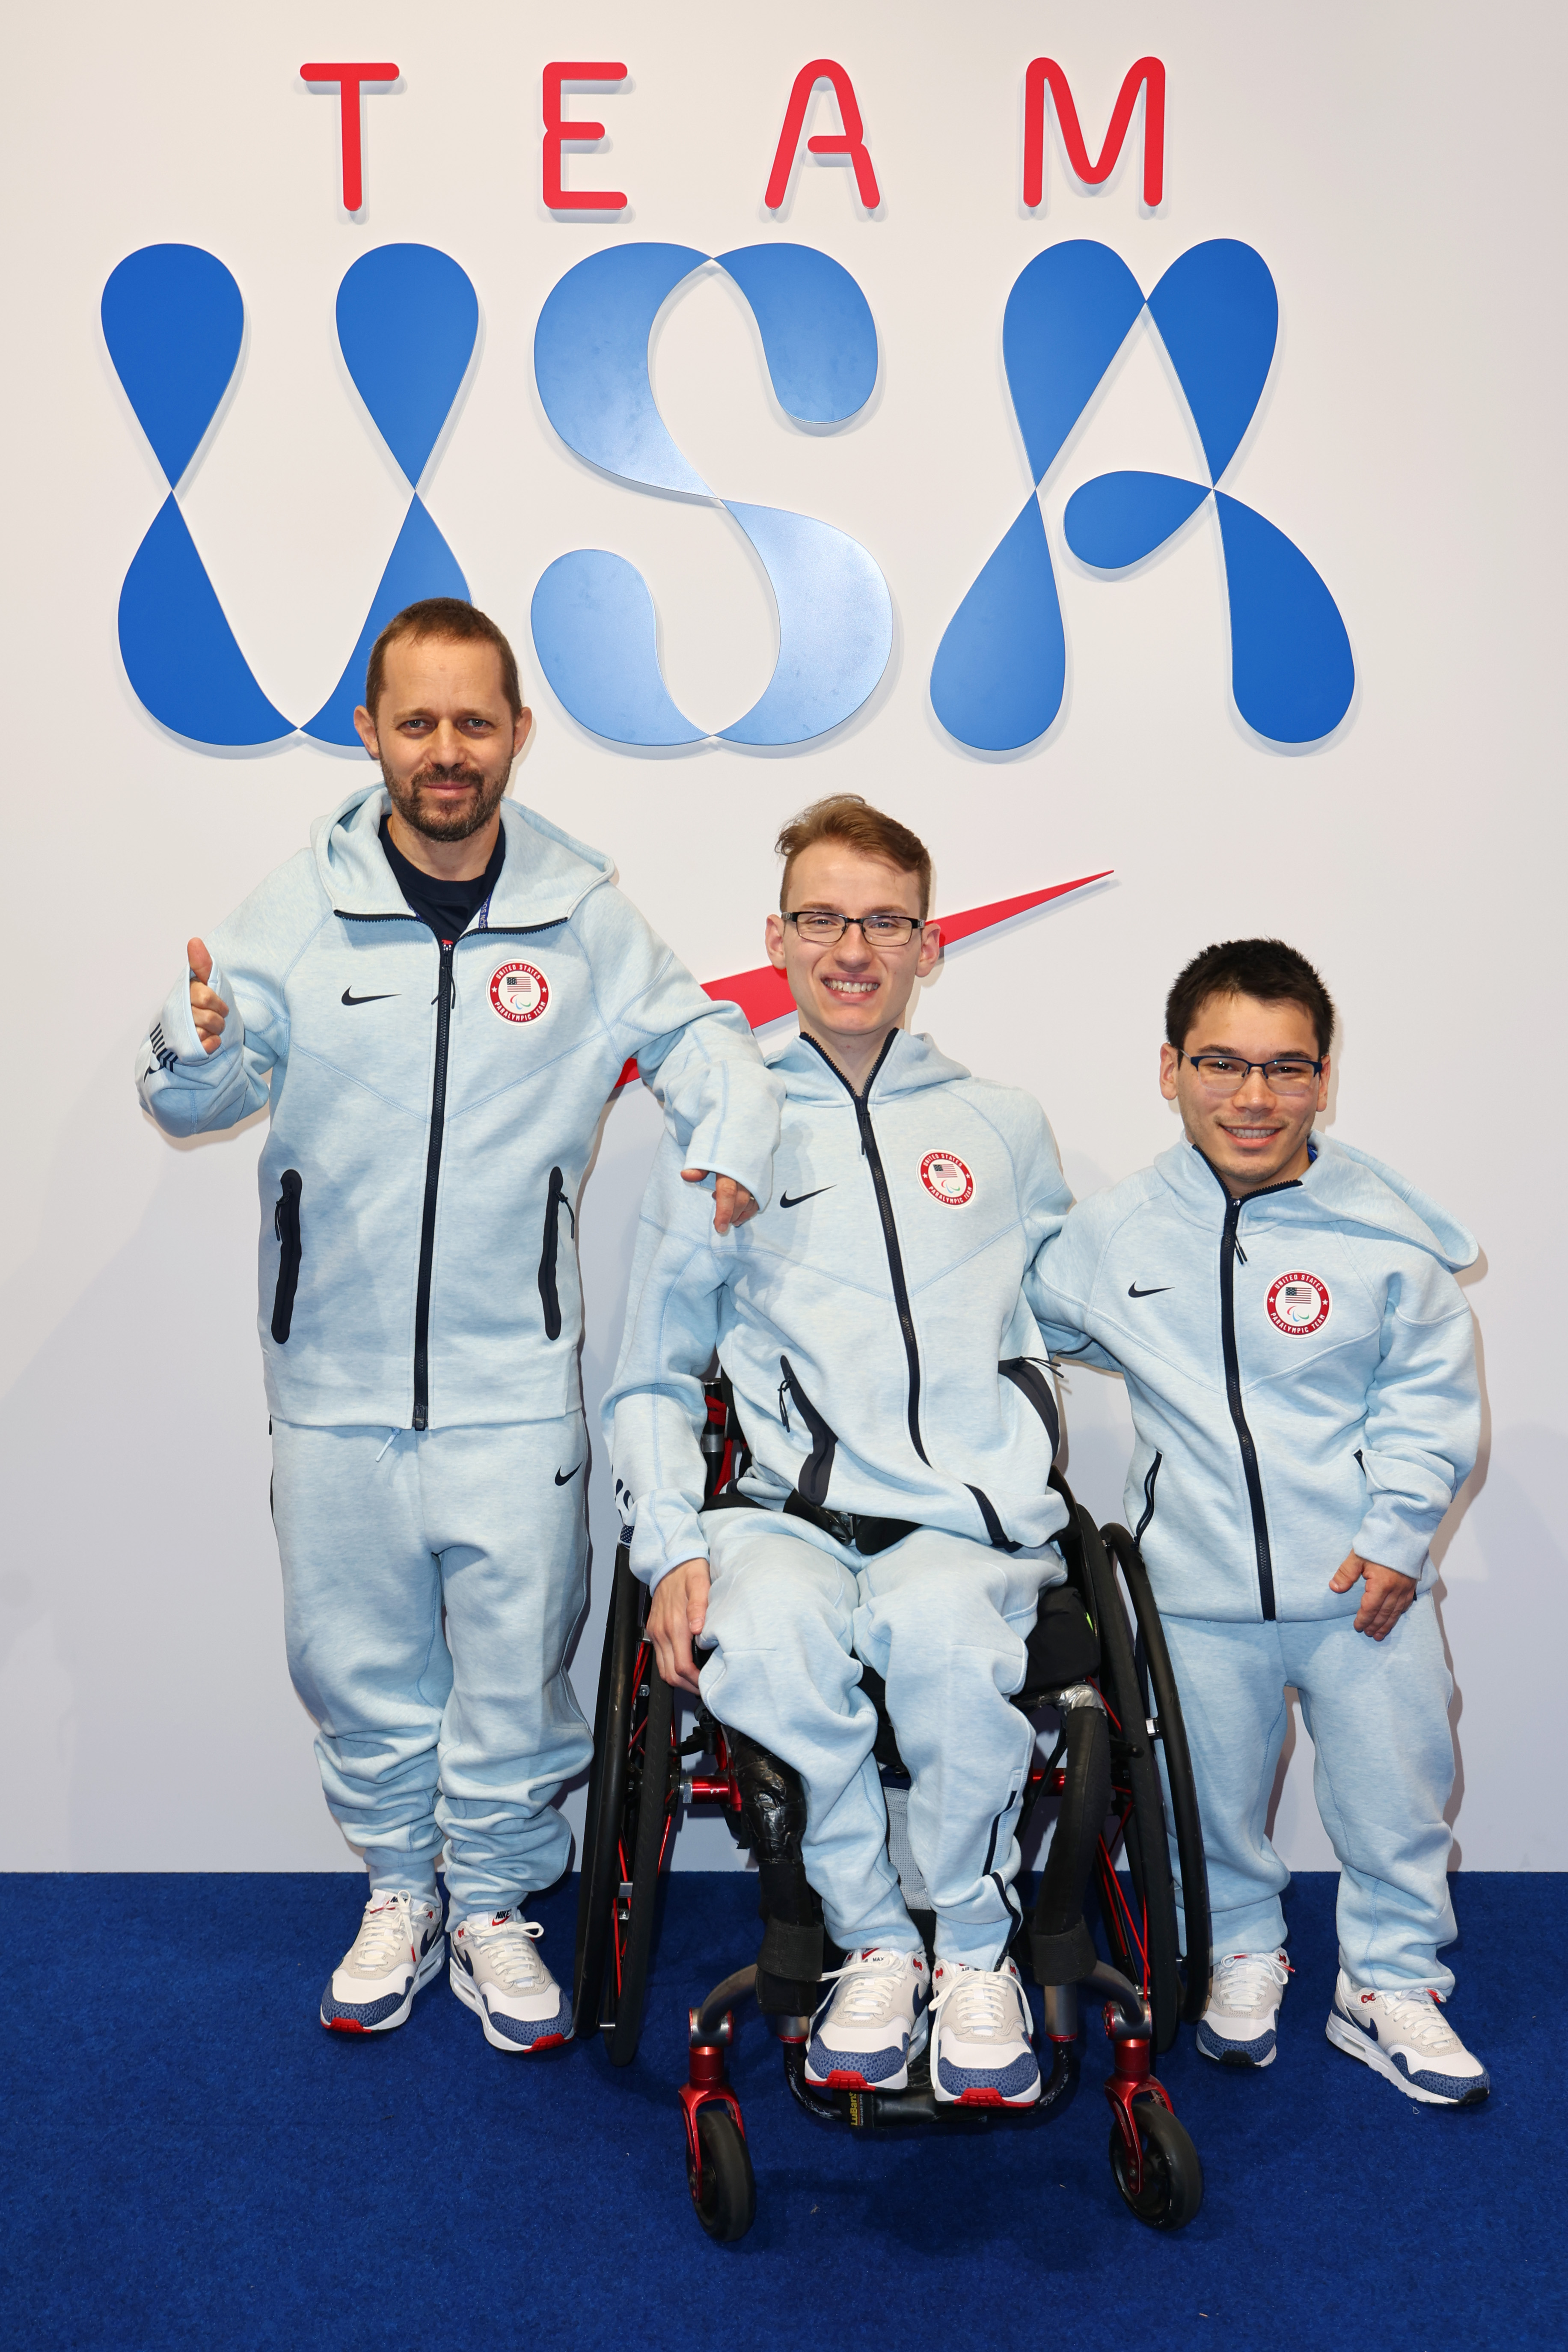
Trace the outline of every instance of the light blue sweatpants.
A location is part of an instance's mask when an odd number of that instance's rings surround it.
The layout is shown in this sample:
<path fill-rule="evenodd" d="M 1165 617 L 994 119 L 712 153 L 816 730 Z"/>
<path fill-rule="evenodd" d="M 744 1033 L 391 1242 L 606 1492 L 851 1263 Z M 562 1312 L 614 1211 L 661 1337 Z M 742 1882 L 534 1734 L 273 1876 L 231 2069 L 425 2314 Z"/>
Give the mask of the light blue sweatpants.
<path fill-rule="evenodd" d="M 585 1432 L 580 1412 L 556 1421 L 423 1431 L 274 1424 L 274 1515 L 282 1561 L 288 1664 L 295 1689 L 318 1726 L 317 1751 L 327 1804 L 351 1843 L 363 1850 L 372 1888 L 432 1889 L 444 1840 L 446 1885 L 455 1913 L 507 1907 L 558 1879 L 567 1865 L 570 1832 L 550 1800 L 589 1759 L 592 1743 L 564 1667 L 566 1645 L 585 1601 Z"/>
<path fill-rule="evenodd" d="M 1314 1749 L 1313 1787 L 1320 1816 L 1342 1866 L 1336 1911 L 1341 1965 L 1364 1988 L 1452 1990 L 1453 1974 L 1436 1956 L 1457 1934 L 1446 1872 L 1453 1838 L 1444 1814 L 1454 1778 L 1454 1750 L 1448 1709 L 1452 1689 L 1432 1598 L 1421 1594 L 1381 1644 L 1354 1631 L 1352 1618 L 1252 1624 L 1168 1617 L 1163 1620 L 1192 1753 L 1207 1864 L 1215 1954 L 1276 1949 L 1286 1940 L 1281 1897 L 1291 1874 L 1266 1835 L 1266 1815 L 1288 1717 L 1285 1687 L 1294 1685 Z"/>
<path fill-rule="evenodd" d="M 1054 1546 L 1012 1555 L 927 1528 L 869 1559 L 804 1522 L 756 1509 L 706 1515 L 713 1581 L 702 1642 L 715 1650 L 700 1674 L 702 1697 L 716 1718 L 754 1738 L 800 1773 L 807 1799 L 804 1866 L 822 1902 L 828 1933 L 841 1948 L 920 1948 L 886 1846 L 887 1815 L 873 1752 L 877 1714 L 861 1686 L 862 1661 L 883 1676 L 901 1753 L 911 1775 L 908 1838 L 936 1909 L 937 1956 L 985 1968 L 996 1966 L 1018 1922 L 1016 1827 L 1034 1745 L 1034 1729 L 1008 1696 L 1022 1686 L 1039 1591 L 1066 1575 Z"/>

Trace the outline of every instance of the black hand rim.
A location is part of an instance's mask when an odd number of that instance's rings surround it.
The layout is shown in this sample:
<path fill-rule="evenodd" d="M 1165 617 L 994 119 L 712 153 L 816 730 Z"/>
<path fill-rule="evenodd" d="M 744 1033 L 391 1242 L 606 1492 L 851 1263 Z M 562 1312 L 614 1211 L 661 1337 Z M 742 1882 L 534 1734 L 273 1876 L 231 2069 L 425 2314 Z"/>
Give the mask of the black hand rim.
<path fill-rule="evenodd" d="M 1180 2014 L 1186 2022 L 1197 2022 L 1207 2006 L 1210 1979 L 1211 1919 L 1200 1814 L 1178 1690 L 1150 1579 L 1134 1538 L 1121 1526 L 1108 1526 L 1103 1532 L 1105 1544 L 1116 1559 L 1132 1600 L 1165 1758 L 1171 1822 L 1176 1835 L 1186 1935 L 1186 1963 Z"/>
<path fill-rule="evenodd" d="M 1101 1653 L 1100 1682 L 1103 1695 L 1121 1727 L 1111 1725 L 1113 1780 L 1125 1782 L 1133 1799 L 1124 1837 L 1134 1895 L 1145 1915 L 1154 2051 L 1162 2054 L 1176 2039 L 1183 1998 L 1175 1900 L 1159 1775 L 1145 1722 L 1127 1616 L 1113 1561 L 1088 1512 L 1078 1507 L 1084 1559 Z M 1105 1886 L 1102 1871 L 1101 1899 L 1108 1936 L 1114 1949 L 1119 1935 L 1113 1889 Z M 1143 1973 L 1134 1954 L 1128 1972 L 1137 1983 Z"/>
<path fill-rule="evenodd" d="M 643 1648 L 648 1695 L 634 1835 L 629 1917 L 619 1994 L 609 2051 L 612 2064 L 624 2067 L 634 2058 L 640 2039 L 670 1790 L 678 1763 L 672 1754 L 673 1692 L 659 1673 L 650 1644 Z M 629 1795 L 625 1811 L 629 1818 L 632 1803 Z"/>
<path fill-rule="evenodd" d="M 573 2031 L 585 2038 L 598 2032 L 602 2012 L 603 1981 L 619 1883 L 618 1860 L 619 1829 L 625 1802 L 633 1678 L 639 1638 L 642 1589 L 631 1572 L 626 1547 L 617 1549 L 611 1605 L 606 1621 L 585 1824 L 574 1964 Z"/>

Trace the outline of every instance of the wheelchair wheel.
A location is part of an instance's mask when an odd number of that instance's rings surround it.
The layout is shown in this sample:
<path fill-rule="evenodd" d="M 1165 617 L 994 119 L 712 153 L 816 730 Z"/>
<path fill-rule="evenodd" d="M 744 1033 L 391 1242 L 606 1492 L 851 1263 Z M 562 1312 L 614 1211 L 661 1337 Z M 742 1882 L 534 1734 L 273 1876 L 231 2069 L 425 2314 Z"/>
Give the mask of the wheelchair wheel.
<path fill-rule="evenodd" d="M 1171 1828 L 1174 1832 L 1185 1928 L 1185 1976 L 1180 2013 L 1186 2021 L 1196 2022 L 1207 2005 L 1210 1979 L 1211 1924 L 1200 1815 L 1178 1691 L 1152 1587 L 1135 1541 L 1124 1528 L 1112 1525 L 1103 1531 L 1104 1543 L 1118 1563 L 1133 1604 L 1137 1637 L 1135 1656 L 1145 1715 L 1157 1727 L 1153 1737 L 1163 1750 Z"/>
<path fill-rule="evenodd" d="M 580 1873 L 573 1984 L 573 2029 L 580 2037 L 590 2037 L 599 2029 L 607 1956 L 616 1927 L 616 1910 L 622 1876 L 619 1850 L 625 1802 L 634 1671 L 640 1640 L 641 1589 L 631 1572 L 626 1547 L 617 1549 L 611 1605 L 606 1623 L 594 1726 L 594 1751 L 589 1786 Z"/>
<path fill-rule="evenodd" d="M 715 2102 L 700 2108 L 695 2126 L 702 2156 L 701 2179 L 695 2177 L 688 2156 L 688 2183 L 695 2213 L 707 2236 L 720 2242 L 734 2242 L 746 2236 L 755 2220 L 756 2201 L 755 2179 L 746 2139 L 727 2108 Z"/>
<path fill-rule="evenodd" d="M 1170 1866 L 1163 1798 L 1128 1622 L 1113 1562 L 1089 1514 L 1079 1506 L 1083 1563 L 1101 1653 L 1099 1685 L 1110 1719 L 1113 1810 L 1120 1822 L 1120 1839 L 1102 1840 L 1095 1872 L 1102 1915 L 1113 1964 L 1143 1991 L 1151 2007 L 1155 2052 L 1162 2054 L 1176 2039 L 1183 2000 L 1174 1885 Z M 1124 1844 L 1131 1884 L 1131 1901 L 1116 1868 L 1116 1843 Z"/>
<path fill-rule="evenodd" d="M 1134 2100 L 1130 2112 L 1143 2145 L 1142 2187 L 1134 2194 L 1129 2182 L 1126 2147 L 1119 2124 L 1113 2122 L 1110 2137 L 1110 2160 L 1118 2190 L 1133 2214 L 1150 2228 L 1173 2231 L 1184 2227 L 1200 2210 L 1204 2186 L 1201 2164 L 1192 2140 L 1177 2118 L 1157 2100 L 1145 2096 Z"/>
<path fill-rule="evenodd" d="M 612 2065 L 625 2066 L 634 2058 L 640 2040 L 660 1873 L 673 1822 L 673 1804 L 679 1768 L 673 1738 L 673 1692 L 658 1672 L 651 1643 L 640 1643 L 633 1677 L 633 1704 L 620 1854 L 630 1865 L 618 1888 L 615 1911 L 617 1979 L 614 2020 L 608 2050 Z"/>

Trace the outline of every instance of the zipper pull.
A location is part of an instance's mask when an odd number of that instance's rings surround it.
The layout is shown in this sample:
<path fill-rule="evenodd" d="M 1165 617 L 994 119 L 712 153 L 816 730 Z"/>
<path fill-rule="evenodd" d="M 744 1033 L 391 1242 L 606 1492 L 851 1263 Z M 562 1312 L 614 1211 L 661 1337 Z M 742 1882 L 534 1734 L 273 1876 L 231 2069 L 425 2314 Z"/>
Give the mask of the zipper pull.
<path fill-rule="evenodd" d="M 792 1433 L 789 1419 L 787 1394 L 787 1382 L 781 1380 L 778 1391 L 779 1409 L 783 1427 L 787 1433 Z"/>
<path fill-rule="evenodd" d="M 1233 1242 L 1236 1256 L 1242 1265 L 1248 1264 L 1247 1255 L 1239 1241 L 1239 1230 L 1233 1230 Z"/>

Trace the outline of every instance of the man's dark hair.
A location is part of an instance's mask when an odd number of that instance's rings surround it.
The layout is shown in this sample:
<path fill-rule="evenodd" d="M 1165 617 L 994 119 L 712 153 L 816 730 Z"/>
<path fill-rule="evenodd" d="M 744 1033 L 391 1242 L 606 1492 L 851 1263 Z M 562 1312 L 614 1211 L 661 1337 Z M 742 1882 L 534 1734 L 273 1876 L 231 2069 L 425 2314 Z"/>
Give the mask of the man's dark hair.
<path fill-rule="evenodd" d="M 1282 941 L 1275 939 L 1252 939 L 1208 945 L 1183 969 L 1171 989 L 1166 1005 L 1166 1038 L 1181 1052 L 1205 1003 L 1212 997 L 1247 995 L 1266 1003 L 1292 1003 L 1306 1012 L 1313 1024 L 1320 1057 L 1328 1055 L 1335 1024 L 1335 1009 L 1319 973 L 1304 957 Z"/>
<path fill-rule="evenodd" d="M 500 660 L 503 690 L 516 720 L 524 707 L 517 661 L 507 636 L 489 617 L 464 599 L 435 597 L 415 603 L 399 613 L 381 632 L 371 649 L 367 670 L 365 705 L 374 721 L 384 680 L 385 656 L 391 645 L 403 640 L 485 641 L 495 646 Z"/>

